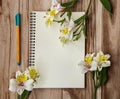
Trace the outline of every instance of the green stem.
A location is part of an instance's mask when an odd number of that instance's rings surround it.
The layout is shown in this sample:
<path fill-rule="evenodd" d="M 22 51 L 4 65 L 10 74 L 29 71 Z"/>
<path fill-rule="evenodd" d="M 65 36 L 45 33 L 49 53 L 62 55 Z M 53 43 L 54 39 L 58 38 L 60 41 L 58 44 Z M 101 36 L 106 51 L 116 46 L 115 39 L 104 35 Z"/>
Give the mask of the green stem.
<path fill-rule="evenodd" d="M 76 24 L 80 22 L 82 19 L 83 23 L 84 21 L 87 17 L 89 11 L 90 5 L 91 7 L 92 0 L 90 0 L 89 3 L 89 4 L 86 11 L 85 10 L 85 14 L 81 17 L 74 21 Z"/>
<path fill-rule="evenodd" d="M 92 99 L 97 99 L 97 88 L 94 84 L 94 98 Z"/>
<path fill-rule="evenodd" d="M 28 99 L 29 95 L 30 95 L 31 91 L 24 90 L 24 91 L 21 96 L 20 99 Z"/>
<path fill-rule="evenodd" d="M 92 2 L 92 0 L 90 0 L 89 3 L 88 7 L 85 13 L 86 15 L 87 16 Z"/>
<path fill-rule="evenodd" d="M 61 20 L 53 20 L 53 22 L 55 22 L 63 24 L 66 19 L 65 18 Z"/>
<path fill-rule="evenodd" d="M 17 99 L 20 99 L 20 95 L 17 95 Z"/>
<path fill-rule="evenodd" d="M 92 76 L 94 84 L 94 97 L 93 95 L 94 98 L 92 99 L 97 99 L 97 87 L 98 89 L 97 84 L 97 71 L 93 71 L 92 74 Z"/>
<path fill-rule="evenodd" d="M 66 8 L 69 9 L 73 7 L 78 1 L 79 0 L 71 0 L 70 2 L 62 3 L 61 2 L 61 6 Z"/>

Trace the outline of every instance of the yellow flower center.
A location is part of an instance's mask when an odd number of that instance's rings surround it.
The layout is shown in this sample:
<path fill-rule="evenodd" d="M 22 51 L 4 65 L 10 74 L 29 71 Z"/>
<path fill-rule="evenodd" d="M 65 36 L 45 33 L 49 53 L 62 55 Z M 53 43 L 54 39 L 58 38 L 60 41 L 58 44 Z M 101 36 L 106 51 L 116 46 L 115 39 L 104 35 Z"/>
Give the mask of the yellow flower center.
<path fill-rule="evenodd" d="M 92 61 L 92 57 L 88 56 L 90 57 L 85 57 L 85 62 L 88 64 L 86 65 L 91 65 Z"/>
<path fill-rule="evenodd" d="M 100 55 L 99 57 L 99 61 L 102 62 L 107 61 L 108 58 L 104 55 Z"/>
<path fill-rule="evenodd" d="M 51 24 L 52 23 L 52 19 L 51 18 L 47 18 L 46 22 L 47 24 Z"/>
<path fill-rule="evenodd" d="M 49 12 L 50 16 L 54 16 L 53 17 L 56 15 L 56 11 L 54 10 L 50 10 Z"/>
<path fill-rule="evenodd" d="M 18 83 L 25 82 L 27 80 L 27 76 L 24 74 L 17 76 L 16 80 Z"/>
<path fill-rule="evenodd" d="M 64 44 L 69 40 L 64 37 L 60 37 L 60 41 Z"/>
<path fill-rule="evenodd" d="M 68 28 L 65 28 L 60 31 L 64 34 L 68 34 L 69 32 Z"/>
<path fill-rule="evenodd" d="M 31 69 L 30 71 L 29 69 L 30 76 L 32 79 L 36 79 L 36 78 L 38 75 L 37 71 L 35 69 Z"/>

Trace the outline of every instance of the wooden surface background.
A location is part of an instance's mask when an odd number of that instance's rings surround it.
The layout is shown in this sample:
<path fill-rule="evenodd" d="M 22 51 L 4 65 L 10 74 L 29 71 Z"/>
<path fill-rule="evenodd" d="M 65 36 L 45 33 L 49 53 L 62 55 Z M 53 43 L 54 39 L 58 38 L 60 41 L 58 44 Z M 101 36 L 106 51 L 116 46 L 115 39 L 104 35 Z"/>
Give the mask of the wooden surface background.
<path fill-rule="evenodd" d="M 28 65 L 28 40 L 29 12 L 33 11 L 34 10 L 41 11 L 46 10 L 50 7 L 51 1 L 52 0 L 0 0 L 0 99 L 15 99 L 16 95 L 15 93 L 12 93 L 8 91 L 9 84 L 9 80 L 12 75 L 12 73 L 19 69 L 24 70 Z M 87 30 L 88 38 L 86 41 L 86 53 L 95 51 L 96 52 L 100 50 L 102 50 L 106 53 L 110 53 L 112 57 L 111 58 L 112 64 L 110 68 L 108 70 L 108 76 L 109 78 L 107 83 L 97 91 L 98 99 L 120 99 L 120 6 L 120 0 L 110 0 L 112 4 L 114 11 L 112 18 L 111 19 L 109 15 L 102 6 L 99 0 L 93 0 L 92 5 L 90 9 L 89 17 L 87 21 Z M 30 99 L 93 99 L 93 85 L 91 75 L 92 74 L 88 73 L 86 75 L 86 88 L 84 89 L 37 89 L 33 90 L 30 96 Z M 16 39 L 15 26 L 15 22 L 14 17 L 17 12 L 20 12 L 22 15 L 21 43 L 22 49 L 22 66 L 19 68 L 16 63 Z M 79 0 L 79 2 L 73 9 L 73 11 L 84 11 L 87 7 L 89 0 Z M 66 2 L 69 0 L 59 0 L 59 2 Z"/>

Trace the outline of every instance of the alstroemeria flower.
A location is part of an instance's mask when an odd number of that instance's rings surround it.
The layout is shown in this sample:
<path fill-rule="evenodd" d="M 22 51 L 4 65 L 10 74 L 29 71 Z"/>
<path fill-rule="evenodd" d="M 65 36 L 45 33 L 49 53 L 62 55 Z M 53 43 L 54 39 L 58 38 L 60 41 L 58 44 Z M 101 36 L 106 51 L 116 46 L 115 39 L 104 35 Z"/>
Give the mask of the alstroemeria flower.
<path fill-rule="evenodd" d="M 53 21 L 53 17 L 49 16 L 51 15 L 46 15 L 45 17 L 45 21 L 47 25 L 51 25 Z"/>
<path fill-rule="evenodd" d="M 109 59 L 110 57 L 110 55 L 109 54 L 103 55 L 105 54 L 101 51 L 96 55 L 98 56 L 94 57 L 94 61 L 96 61 L 98 66 L 98 70 L 101 71 L 103 67 L 109 67 L 111 63 Z"/>
<path fill-rule="evenodd" d="M 94 53 L 92 54 L 87 54 L 85 57 L 84 61 L 82 61 L 78 64 L 80 68 L 81 72 L 82 73 L 86 73 L 88 71 L 95 71 L 97 69 L 97 65 L 95 61 L 93 61 L 93 59 Z"/>
<path fill-rule="evenodd" d="M 34 80 L 35 82 L 37 79 L 37 77 L 38 79 L 40 75 L 39 74 L 36 68 L 34 67 L 36 66 L 30 66 L 26 69 L 25 74 L 28 75 L 29 78 Z"/>
<path fill-rule="evenodd" d="M 62 26 L 60 30 L 61 34 L 60 38 L 59 36 L 61 42 L 64 44 L 67 43 L 67 42 L 72 40 L 73 34 L 72 32 L 75 26 L 74 22 L 71 18 L 70 21 L 66 18 L 66 20 Z"/>
<path fill-rule="evenodd" d="M 68 41 L 68 39 L 64 36 L 60 37 L 59 38 L 62 44 L 66 44 Z"/>
<path fill-rule="evenodd" d="M 19 84 L 20 83 L 27 81 L 28 78 L 26 74 L 25 76 L 25 74 L 20 72 L 21 71 L 17 71 L 16 74 L 16 80 Z"/>
<path fill-rule="evenodd" d="M 66 20 L 63 25 L 61 30 L 60 31 L 62 34 L 67 35 L 65 34 L 70 34 L 73 29 L 74 29 L 75 25 L 73 20 L 71 18 L 70 21 L 67 17 Z"/>
<path fill-rule="evenodd" d="M 61 5 L 61 4 L 56 1 L 57 0 L 52 0 L 52 5 L 49 11 L 48 12 L 49 15 L 53 17 L 54 17 L 60 12 L 64 9 Z"/>
<path fill-rule="evenodd" d="M 9 86 L 9 90 L 15 92 L 16 90 L 19 95 L 21 95 L 25 89 L 26 90 L 31 91 L 33 88 L 33 84 L 34 80 L 32 79 L 28 79 L 27 75 L 25 75 L 25 74 L 20 72 L 19 70 L 17 73 L 16 71 L 16 78 L 10 79 Z"/>

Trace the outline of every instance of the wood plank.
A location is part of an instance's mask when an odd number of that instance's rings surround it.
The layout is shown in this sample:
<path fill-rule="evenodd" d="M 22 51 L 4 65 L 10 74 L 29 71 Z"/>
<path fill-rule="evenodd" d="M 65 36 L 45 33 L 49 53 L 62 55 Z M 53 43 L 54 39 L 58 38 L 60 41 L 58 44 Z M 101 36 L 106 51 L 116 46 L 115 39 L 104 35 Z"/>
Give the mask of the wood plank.
<path fill-rule="evenodd" d="M 93 99 L 93 94 L 92 96 L 93 90 L 93 86 L 92 82 L 91 73 L 87 73 L 86 76 L 86 81 L 85 85 L 86 83 L 85 89 L 64 89 L 63 94 L 63 99 Z M 96 37 L 94 37 L 96 29 L 95 31 L 95 12 L 96 14 L 95 9 L 95 3 L 93 2 L 91 7 L 90 9 L 89 16 L 87 20 L 87 34 L 88 38 L 86 40 L 86 49 L 85 49 L 86 51 L 84 52 L 88 53 L 92 52 L 96 49 L 94 48 L 95 46 L 95 40 L 94 38 Z M 87 8 L 89 1 L 89 0 L 87 1 L 79 0 L 78 4 L 76 4 L 78 5 L 74 7 L 73 11 L 85 11 Z"/>
<path fill-rule="evenodd" d="M 61 99 L 62 95 L 62 93 L 61 89 L 56 89 L 58 88 L 54 89 L 50 89 L 46 88 L 48 89 L 34 89 L 31 94 L 30 97 L 30 99 L 40 99 L 38 98 L 45 99 Z M 47 1 L 49 0 L 29 0 L 29 12 L 34 11 L 43 11 L 47 10 L 50 6 L 51 2 L 51 0 Z"/>
<path fill-rule="evenodd" d="M 19 12 L 19 1 L 17 0 L 18 1 L 14 0 L 12 1 L 10 0 L 5 0 L 8 2 L 6 2 L 8 5 L 4 6 L 7 7 L 8 6 L 9 8 L 5 10 L 9 12 L 9 19 L 10 21 L 9 22 L 10 26 L 6 26 L 10 28 L 10 33 L 9 31 L 10 35 L 10 45 L 9 54 L 10 54 L 9 61 L 10 59 L 9 68 L 9 77 L 8 75 L 9 79 L 8 77 L 9 80 L 13 75 L 19 68 L 17 65 L 16 58 L 16 35 L 15 20 L 15 14 Z M 9 91 L 9 95 L 8 99 L 10 98 L 11 99 L 16 99 L 17 95 L 16 93 L 13 93 Z M 5 2 L 2 2 L 4 3 L 5 3 Z"/>
<path fill-rule="evenodd" d="M 0 79 L 1 83 L 0 84 L 0 98 L 3 99 L 8 99 L 10 98 L 10 94 L 11 94 L 8 89 L 9 85 L 9 79 L 11 74 L 15 69 L 17 67 L 13 67 L 13 65 L 10 65 L 12 60 L 11 57 L 14 51 L 14 47 L 12 47 L 13 42 L 15 42 L 11 39 L 14 38 L 14 14 L 17 10 L 18 6 L 17 7 L 18 2 L 15 0 L 4 0 L 4 2 L 1 1 L 0 8 L 1 8 L 0 15 L 0 53 L 1 57 L 0 64 L 0 76 L 1 74 Z M 16 98 L 15 97 L 15 95 L 13 92 L 12 94 L 12 99 Z"/>
<path fill-rule="evenodd" d="M 1 56 L 0 63 L 0 82 L 1 80 L 0 87 L 0 99 L 16 99 L 16 93 L 12 93 L 8 91 L 9 78 L 12 76 L 12 73 L 19 69 L 23 71 L 28 65 L 28 30 L 29 12 L 35 10 L 40 11 L 44 11 L 48 9 L 50 5 L 51 1 L 51 0 L 20 0 L 0 0 L 0 58 Z M 120 57 L 120 43 L 119 45 L 120 39 L 120 28 L 119 30 L 120 22 L 120 7 L 119 9 L 120 1 L 118 0 L 109 0 L 111 1 L 114 8 L 114 14 L 111 20 L 109 15 L 102 6 L 98 0 L 96 0 L 92 5 L 87 22 L 87 32 L 88 38 L 86 41 L 86 53 L 95 51 L 96 52 L 97 52 L 102 49 L 105 53 L 109 53 L 113 56 L 111 57 L 112 65 L 108 70 L 108 77 L 109 77 L 108 81 L 103 87 L 99 89 L 97 95 L 98 95 L 98 99 L 102 98 L 103 99 L 119 99 L 120 97 L 120 83 L 119 85 L 120 79 L 119 81 L 120 72 L 119 74 L 120 68 L 120 61 L 119 63 Z M 30 95 L 30 99 L 40 99 L 38 98 L 45 99 L 93 99 L 93 84 L 91 76 L 91 73 L 87 73 L 86 76 L 86 88 L 84 89 L 34 89 Z M 20 12 L 22 15 L 22 26 L 21 30 L 22 32 L 21 36 L 22 50 L 22 66 L 18 69 L 16 62 L 16 41 L 15 22 L 14 17 L 17 12 Z M 71 10 L 76 11 L 84 11 L 87 7 L 89 0 L 79 0 L 79 3 Z M 70 0 L 68 0 L 59 0 L 59 2 L 66 2 Z"/>
<path fill-rule="evenodd" d="M 103 50 L 102 47 L 102 43 L 101 42 L 103 38 L 102 32 L 103 34 L 102 30 L 103 30 L 102 22 L 103 24 L 102 11 L 102 3 L 101 5 L 100 1 L 97 1 L 95 2 L 96 6 L 96 27 L 95 40 L 95 51 L 96 53 Z M 102 87 L 98 88 L 97 93 L 97 99 L 101 99 L 101 88 Z"/>
<path fill-rule="evenodd" d="M 110 17 L 108 13 L 107 14 L 104 8 L 103 11 L 103 16 L 102 16 L 104 20 L 102 26 L 103 24 L 103 32 L 102 36 L 103 34 L 102 46 L 103 50 L 107 53 L 110 53 L 111 55 L 111 59 L 112 63 L 110 68 L 108 70 L 108 79 L 109 77 L 108 81 L 105 86 L 102 87 L 102 99 L 120 99 L 120 86 L 119 82 L 120 82 L 119 76 L 120 78 L 120 72 L 119 74 L 120 68 L 120 42 L 119 44 L 120 40 L 120 7 L 119 9 L 120 4 L 120 0 L 111 0 L 113 6 L 114 12 L 113 17 L 112 15 L 112 20 Z"/>
<path fill-rule="evenodd" d="M 29 2 L 24 0 L 20 0 L 19 3 L 19 11 L 21 15 L 21 64 L 20 68 L 21 70 L 25 70 L 26 68 L 27 66 L 28 68 L 28 52 L 29 38 Z"/>

